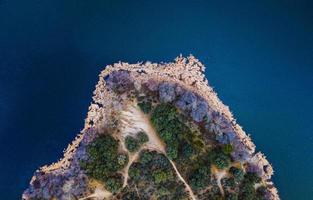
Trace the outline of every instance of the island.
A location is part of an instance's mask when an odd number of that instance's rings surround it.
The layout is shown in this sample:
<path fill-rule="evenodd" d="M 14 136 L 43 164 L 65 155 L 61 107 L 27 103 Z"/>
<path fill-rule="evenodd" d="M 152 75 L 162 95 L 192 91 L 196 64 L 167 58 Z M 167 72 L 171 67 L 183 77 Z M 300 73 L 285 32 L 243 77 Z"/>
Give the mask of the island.
<path fill-rule="evenodd" d="M 255 145 L 234 118 L 228 107 L 224 105 L 210 86 L 204 74 L 205 68 L 203 64 L 193 56 L 184 57 L 180 55 L 173 62 L 163 63 L 142 62 L 134 64 L 121 62 L 106 66 L 99 76 L 99 81 L 96 86 L 83 129 L 64 152 L 64 157 L 57 162 L 50 165 L 43 166 L 34 173 L 29 186 L 22 195 L 22 199 L 29 200 L 140 200 L 279 200 L 278 192 L 271 180 L 273 173 L 272 166 L 263 154 L 255 151 Z"/>

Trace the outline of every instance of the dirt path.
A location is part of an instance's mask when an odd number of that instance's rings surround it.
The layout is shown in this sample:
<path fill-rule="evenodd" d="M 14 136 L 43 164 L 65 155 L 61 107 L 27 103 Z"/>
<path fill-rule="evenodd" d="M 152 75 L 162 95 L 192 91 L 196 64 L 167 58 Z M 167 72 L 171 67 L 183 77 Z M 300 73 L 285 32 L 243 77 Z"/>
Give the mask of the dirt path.
<path fill-rule="evenodd" d="M 194 194 L 191 188 L 184 179 L 179 172 L 176 167 L 173 161 L 169 160 L 173 167 L 176 173 L 176 174 L 178 177 L 184 184 L 186 188 L 189 193 L 191 198 L 194 200 L 195 200 L 197 199 Z"/>

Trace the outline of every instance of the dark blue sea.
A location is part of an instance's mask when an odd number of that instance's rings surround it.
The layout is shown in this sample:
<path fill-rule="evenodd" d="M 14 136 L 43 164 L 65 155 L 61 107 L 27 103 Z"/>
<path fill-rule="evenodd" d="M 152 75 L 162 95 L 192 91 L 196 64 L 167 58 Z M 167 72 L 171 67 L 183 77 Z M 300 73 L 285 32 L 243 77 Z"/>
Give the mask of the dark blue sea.
<path fill-rule="evenodd" d="M 0 192 L 0 200 L 18 200 L 23 191 L 27 187 L 33 173 L 38 167 L 55 161 L 62 156 L 62 152 L 82 128 L 99 73 L 108 64 L 120 61 L 135 62 L 149 60 L 154 62 L 171 61 L 181 53 L 186 56 L 192 54 L 200 59 L 207 67 L 206 76 L 225 104 L 229 105 L 234 114 L 246 132 L 250 134 L 258 149 L 264 152 L 275 169 L 274 181 L 283 200 L 313 200 L 313 5 L 312 1 L 282 1 L 278 0 L 252 1 L 157 1 L 139 0 L 135 1 L 99 0 L 88 1 L 84 0 L 0 0 Z"/>

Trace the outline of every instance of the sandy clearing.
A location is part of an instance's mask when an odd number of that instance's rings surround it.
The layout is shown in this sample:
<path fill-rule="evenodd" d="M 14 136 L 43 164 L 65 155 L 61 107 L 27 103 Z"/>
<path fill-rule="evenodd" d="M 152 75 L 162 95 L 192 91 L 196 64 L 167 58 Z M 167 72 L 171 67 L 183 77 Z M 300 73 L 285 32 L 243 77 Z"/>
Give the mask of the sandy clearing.
<path fill-rule="evenodd" d="M 124 171 L 124 182 L 123 186 L 124 188 L 127 184 L 128 172 L 129 168 L 133 162 L 137 159 L 140 151 L 144 148 L 157 151 L 166 155 L 165 144 L 162 142 L 150 121 L 149 116 L 144 114 L 137 105 L 136 101 L 135 104 L 130 105 L 128 109 L 122 112 L 121 118 L 122 124 L 122 128 L 121 132 L 124 139 L 128 135 L 134 136 L 140 131 L 144 131 L 150 139 L 139 151 L 134 154 L 129 154 L 130 158 L 126 168 Z M 190 186 L 186 182 L 177 169 L 173 161 L 169 160 L 174 169 L 177 176 L 184 184 L 192 199 L 197 200 Z"/>

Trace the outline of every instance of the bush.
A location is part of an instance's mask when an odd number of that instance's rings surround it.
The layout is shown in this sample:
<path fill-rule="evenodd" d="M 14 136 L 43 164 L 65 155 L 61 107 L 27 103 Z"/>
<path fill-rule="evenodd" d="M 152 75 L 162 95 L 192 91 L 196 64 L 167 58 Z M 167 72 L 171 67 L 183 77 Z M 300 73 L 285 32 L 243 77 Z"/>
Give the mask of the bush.
<path fill-rule="evenodd" d="M 118 154 L 117 161 L 118 159 L 118 164 L 121 166 L 125 166 L 128 162 L 128 155 L 124 154 L 120 154 L 119 156 Z"/>
<path fill-rule="evenodd" d="M 154 171 L 152 175 L 154 179 L 154 182 L 157 184 L 163 183 L 167 181 L 172 180 L 174 177 L 172 172 L 171 171 L 161 170 L 157 170 L 155 171 Z"/>
<path fill-rule="evenodd" d="M 227 193 L 225 197 L 225 200 L 238 200 L 238 194 L 232 193 Z"/>
<path fill-rule="evenodd" d="M 139 144 L 138 140 L 134 138 L 131 136 L 126 136 L 125 141 L 126 148 L 131 152 L 134 152 L 138 150 L 139 148 Z"/>
<path fill-rule="evenodd" d="M 234 177 L 236 182 L 240 182 L 242 181 L 244 177 L 244 173 L 243 170 L 240 169 L 235 167 L 231 167 L 229 170 L 229 171 Z"/>
<path fill-rule="evenodd" d="M 229 155 L 225 154 L 221 149 L 218 148 L 214 150 L 209 153 L 209 160 L 211 160 L 211 161 L 217 168 L 222 169 L 223 169 L 229 166 L 231 162 Z"/>
<path fill-rule="evenodd" d="M 190 180 L 190 184 L 192 188 L 192 189 L 197 190 L 203 189 L 207 187 L 210 183 L 211 175 L 211 171 L 209 166 L 201 166 L 196 170 L 194 171 L 189 179 Z"/>
<path fill-rule="evenodd" d="M 142 151 L 140 155 L 140 162 L 144 164 L 145 164 L 149 163 L 152 159 L 153 158 L 153 154 L 151 152 L 147 151 Z"/>
<path fill-rule="evenodd" d="M 256 194 L 255 189 L 253 184 L 250 184 L 246 183 L 241 186 L 240 191 L 239 199 L 246 200 L 254 200 L 255 194 Z"/>
<path fill-rule="evenodd" d="M 169 159 L 174 160 L 177 158 L 178 154 L 178 146 L 176 144 L 172 144 L 172 145 L 166 147 L 166 153 L 169 158 Z"/>
<path fill-rule="evenodd" d="M 152 108 L 152 105 L 150 101 L 141 101 L 143 102 L 139 102 L 138 105 L 142 111 L 146 114 L 149 114 Z"/>
<path fill-rule="evenodd" d="M 224 153 L 225 154 L 230 155 L 231 154 L 233 150 L 233 146 L 230 144 L 225 144 L 227 145 L 223 145 L 222 150 Z"/>
<path fill-rule="evenodd" d="M 113 193 L 117 191 L 122 187 L 123 181 L 121 176 L 116 176 L 112 177 L 109 177 L 105 182 L 106 189 L 110 190 L 109 191 L 113 192 Z"/>
<path fill-rule="evenodd" d="M 257 198 L 257 194 L 255 189 L 254 186 L 255 184 L 260 182 L 261 180 L 261 178 L 255 173 L 249 172 L 244 175 L 244 179 L 240 188 L 240 199 L 247 200 L 253 199 L 253 200 Z"/>
<path fill-rule="evenodd" d="M 234 179 L 235 178 L 223 178 L 221 181 L 221 183 L 223 187 L 227 187 L 233 189 L 236 187 L 236 183 Z"/>
<path fill-rule="evenodd" d="M 137 137 L 140 144 L 143 144 L 149 141 L 149 139 L 146 133 L 141 131 L 142 132 L 137 133 Z"/>
<path fill-rule="evenodd" d="M 256 173 L 249 172 L 247 173 L 246 173 L 244 177 L 244 181 L 252 184 L 258 183 L 262 180 L 261 179 Z"/>
<path fill-rule="evenodd" d="M 193 147 L 189 143 L 185 143 L 184 145 L 183 143 L 182 151 L 182 155 L 184 158 L 188 158 L 192 157 L 193 154 L 195 154 L 195 151 Z"/>
<path fill-rule="evenodd" d="M 135 181 L 140 180 L 140 167 L 139 163 L 133 163 L 130 167 L 128 173 L 130 178 L 134 179 Z"/>

